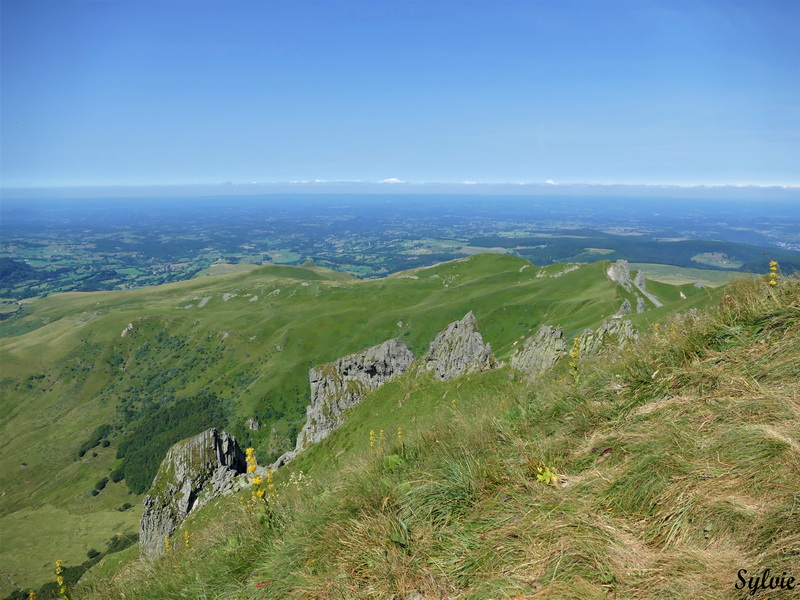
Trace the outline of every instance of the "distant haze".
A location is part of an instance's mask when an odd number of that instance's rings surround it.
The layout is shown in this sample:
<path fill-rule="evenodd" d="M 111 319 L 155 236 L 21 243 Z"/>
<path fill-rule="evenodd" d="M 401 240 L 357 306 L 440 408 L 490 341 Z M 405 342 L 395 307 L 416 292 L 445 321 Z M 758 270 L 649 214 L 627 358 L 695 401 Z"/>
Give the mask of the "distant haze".
<path fill-rule="evenodd" d="M 302 182 L 300 182 L 290 183 L 271 183 L 139 186 L 93 186 L 18 188 L 7 188 L 1 191 L 5 199 L 22 199 L 141 198 L 156 197 L 193 198 L 223 196 L 252 196 L 298 194 L 348 194 L 391 195 L 422 194 L 508 196 L 590 196 L 624 198 L 690 198 L 751 201 L 766 200 L 796 202 L 800 211 L 800 186 L 705 186 L 586 184 L 463 184 L 441 183 Z"/>

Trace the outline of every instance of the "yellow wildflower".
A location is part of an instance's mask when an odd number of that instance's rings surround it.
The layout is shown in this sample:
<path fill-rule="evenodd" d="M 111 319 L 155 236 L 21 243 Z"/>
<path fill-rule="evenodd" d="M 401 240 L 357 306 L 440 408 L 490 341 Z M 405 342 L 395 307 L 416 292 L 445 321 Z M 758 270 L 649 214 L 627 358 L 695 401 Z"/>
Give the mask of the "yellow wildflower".
<path fill-rule="evenodd" d="M 256 471 L 257 467 L 258 466 L 254 464 L 250 464 L 249 466 L 248 464 L 247 471 L 248 473 L 252 473 Z"/>
<path fill-rule="evenodd" d="M 261 484 L 263 480 L 260 476 L 255 476 L 254 478 L 253 476 L 252 483 L 253 485 L 257 486 L 261 485 Z"/>

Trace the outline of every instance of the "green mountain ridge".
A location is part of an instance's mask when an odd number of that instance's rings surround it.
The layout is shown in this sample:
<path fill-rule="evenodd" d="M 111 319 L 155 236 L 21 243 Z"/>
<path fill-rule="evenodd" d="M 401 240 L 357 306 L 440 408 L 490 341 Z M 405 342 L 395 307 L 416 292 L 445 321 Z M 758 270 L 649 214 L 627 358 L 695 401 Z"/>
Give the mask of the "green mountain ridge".
<path fill-rule="evenodd" d="M 288 466 L 276 472 L 274 494 L 265 502 L 244 495 L 223 497 L 191 517 L 166 556 L 151 562 L 136 561 L 133 548 L 97 567 L 73 591 L 92 600 L 116 598 L 312 599 L 402 598 L 407 599 L 686 599 L 797 598 L 800 545 L 800 512 L 797 505 L 800 447 L 796 424 L 800 401 L 800 281 L 786 277 L 771 289 L 764 280 L 737 282 L 708 310 L 665 318 L 633 346 L 553 373 L 531 383 L 519 381 L 505 368 L 439 382 L 430 377 L 399 377 L 368 396 L 342 427 Z"/>
<path fill-rule="evenodd" d="M 419 358 L 440 329 L 472 310 L 482 333 L 500 360 L 507 360 L 520 340 L 535 333 L 541 324 L 561 325 L 569 337 L 615 314 L 626 299 L 635 306 L 635 296 L 607 278 L 608 262 L 540 267 L 507 255 L 478 255 L 365 282 L 321 267 L 272 267 L 130 291 L 57 294 L 34 302 L 0 324 L 3 375 L 0 384 L 4 410 L 0 422 L 5 445 L 0 456 L 0 523 L 6 540 L 2 554 L 6 581 L 0 593 L 9 593 L 15 585 L 33 586 L 48 579 L 56 557 L 76 566 L 90 549 L 100 549 L 116 535 L 137 531 L 138 507 L 161 458 L 171 444 L 215 424 L 234 434 L 245 445 L 252 445 L 264 465 L 292 446 L 308 403 L 308 368 L 399 336 Z M 648 289 L 657 294 L 665 306 L 629 316 L 640 328 L 673 312 L 706 305 L 720 292 L 648 282 Z M 437 386 L 424 393 L 405 380 L 375 392 L 374 397 L 403 393 L 408 409 L 418 406 L 413 417 L 424 423 L 426 411 L 418 399 L 439 394 Z M 317 451 L 298 457 L 296 469 L 339 464 L 334 457 L 324 455 L 325 441 Z M 359 439 L 364 438 L 356 418 L 350 427 Z M 250 418 L 262 424 L 258 432 L 247 427 Z M 486 380 L 502 379 L 508 375 L 492 374 Z"/>

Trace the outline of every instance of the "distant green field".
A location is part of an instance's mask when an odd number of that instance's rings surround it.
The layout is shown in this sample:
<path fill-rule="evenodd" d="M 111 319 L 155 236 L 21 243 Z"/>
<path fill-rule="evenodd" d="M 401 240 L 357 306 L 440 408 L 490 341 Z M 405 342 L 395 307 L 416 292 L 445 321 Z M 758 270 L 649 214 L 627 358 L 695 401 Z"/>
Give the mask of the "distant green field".
<path fill-rule="evenodd" d="M 246 272 L 258 268 L 259 265 L 242 263 L 231 264 L 227 263 L 215 263 L 208 267 L 198 272 L 194 278 L 221 275 L 235 273 Z"/>
<path fill-rule="evenodd" d="M 750 274 L 738 272 L 730 272 L 706 269 L 700 269 L 648 263 L 630 263 L 631 270 L 640 270 L 644 272 L 646 278 L 673 285 L 682 285 L 698 283 L 711 287 L 716 287 L 727 284 L 736 279 L 752 277 Z"/>
<path fill-rule="evenodd" d="M 737 269 L 743 266 L 744 262 L 732 259 L 722 252 L 704 252 L 691 257 L 692 261 L 720 269 Z"/>

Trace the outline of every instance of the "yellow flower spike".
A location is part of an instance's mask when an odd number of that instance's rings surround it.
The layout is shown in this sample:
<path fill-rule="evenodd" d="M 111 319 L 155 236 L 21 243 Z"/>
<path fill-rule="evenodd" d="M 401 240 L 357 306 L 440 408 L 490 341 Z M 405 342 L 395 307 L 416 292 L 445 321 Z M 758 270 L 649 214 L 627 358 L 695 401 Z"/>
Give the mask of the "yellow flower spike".
<path fill-rule="evenodd" d="M 257 486 L 261 485 L 261 484 L 263 480 L 260 476 L 255 476 L 254 478 L 253 476 L 252 483 L 253 485 Z"/>
<path fill-rule="evenodd" d="M 184 531 L 185 545 L 188 549 L 190 545 L 190 535 L 187 529 Z"/>
<path fill-rule="evenodd" d="M 401 427 L 398 427 L 397 430 L 397 440 L 402 443 L 403 439 L 403 432 Z"/>
<path fill-rule="evenodd" d="M 64 580 L 63 576 L 59 575 L 58 577 L 57 575 L 56 581 L 59 586 L 63 586 L 64 584 Z"/>
<path fill-rule="evenodd" d="M 248 465 L 247 470 L 248 473 L 252 473 L 256 471 L 257 467 L 257 466 L 253 464 L 249 464 L 251 465 Z"/>
<path fill-rule="evenodd" d="M 375 445 L 375 434 L 374 430 L 370 430 L 369 434 L 369 438 L 370 448 L 373 448 Z"/>
<path fill-rule="evenodd" d="M 36 595 L 35 591 L 31 590 L 29 593 L 28 600 L 36 600 Z"/>

